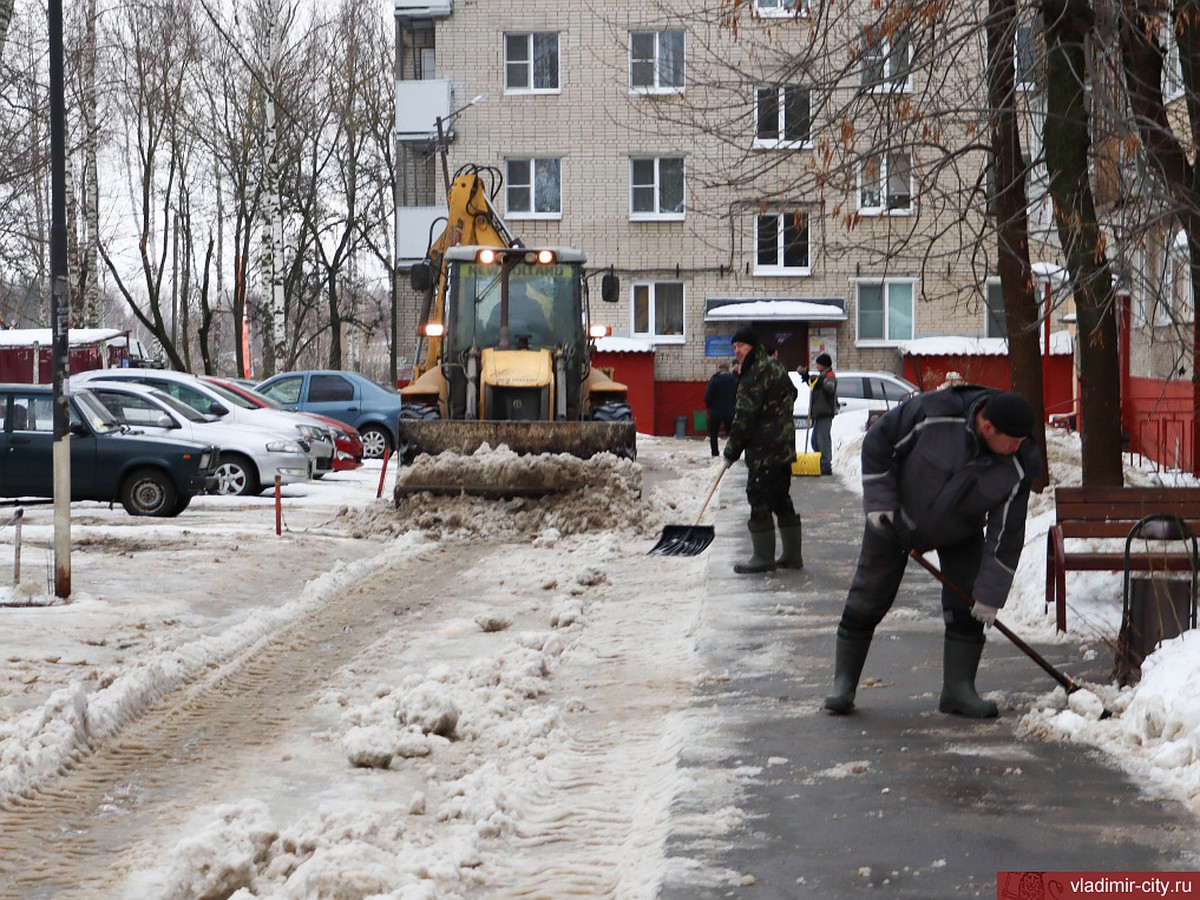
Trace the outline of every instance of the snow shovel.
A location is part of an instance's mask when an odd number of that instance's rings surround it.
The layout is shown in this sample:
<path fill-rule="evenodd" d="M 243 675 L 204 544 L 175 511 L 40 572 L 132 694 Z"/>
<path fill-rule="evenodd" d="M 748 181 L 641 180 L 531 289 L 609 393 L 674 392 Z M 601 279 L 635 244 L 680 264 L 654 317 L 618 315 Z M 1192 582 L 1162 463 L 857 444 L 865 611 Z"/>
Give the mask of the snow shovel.
<path fill-rule="evenodd" d="M 994 627 L 1010 640 L 1014 645 L 1028 656 L 1061 685 L 1068 695 L 1084 687 L 1053 666 L 1042 656 L 1000 621 L 996 618 L 993 622 Z M 913 549 L 908 554 L 965 602 L 969 608 L 975 605 L 975 599 L 956 583 L 943 574 L 940 570 L 921 555 L 917 550 Z M 1099 719 L 1109 719 L 1113 713 L 1104 707 Z"/>
<path fill-rule="evenodd" d="M 703 502 L 694 523 L 690 525 L 666 525 L 659 540 L 646 555 L 696 556 L 704 551 L 715 538 L 714 526 L 701 526 L 699 523 L 709 502 L 713 496 L 728 466 L 722 465 Z"/>
<path fill-rule="evenodd" d="M 794 461 L 791 466 L 791 472 L 793 476 L 821 476 L 821 452 L 798 452 Z M 809 440 L 811 419 L 805 430 L 804 446 L 808 449 L 811 445 Z"/>

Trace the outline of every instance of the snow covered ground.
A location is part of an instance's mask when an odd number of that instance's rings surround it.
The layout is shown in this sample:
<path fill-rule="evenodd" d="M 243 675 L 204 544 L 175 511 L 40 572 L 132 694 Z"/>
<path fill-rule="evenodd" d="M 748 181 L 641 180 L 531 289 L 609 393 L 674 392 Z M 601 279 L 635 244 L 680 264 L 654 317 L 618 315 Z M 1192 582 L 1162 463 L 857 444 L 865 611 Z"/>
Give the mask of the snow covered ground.
<path fill-rule="evenodd" d="M 52 573 L 49 508 L 26 510 L 21 584 L 0 589 L 0 809 L 37 808 L 44 788 L 90 764 L 88 750 L 128 738 L 138 720 L 169 716 L 162 705 L 189 709 L 185 747 L 217 727 L 183 692 L 221 694 L 223 681 L 258 664 L 251 690 L 268 707 L 272 666 L 292 673 L 298 695 L 281 700 L 278 722 L 232 692 L 233 732 L 249 746 L 225 761 L 212 749 L 200 768 L 229 770 L 155 796 L 126 772 L 127 792 L 105 793 L 88 822 L 123 832 L 112 865 L 79 890 L 117 897 L 456 897 L 487 887 L 545 895 L 652 896 L 664 873 L 663 851 L 690 688 L 702 679 L 692 640 L 704 603 L 704 558 L 645 557 L 665 523 L 689 523 L 717 470 L 704 441 L 639 437 L 640 463 L 616 466 L 602 490 L 559 501 L 390 503 L 391 472 L 379 500 L 380 463 L 285 490 L 282 534 L 277 534 L 272 498 L 200 498 L 175 521 L 137 520 L 95 503 L 75 506 L 72 600 L 58 604 L 47 587 Z M 1138 686 L 1048 693 L 1020 719 L 1029 737 L 1089 743 L 1200 813 L 1200 655 L 1195 635 L 1184 634 L 1150 656 Z M 1122 602 L 1119 574 L 1070 575 L 1070 633 L 1058 636 L 1043 603 L 1045 532 L 1054 515 L 1048 494 L 1032 502 L 1025 554 L 1003 620 L 1026 639 L 1079 645 L 1080 655 L 1111 654 Z M 857 492 L 863 412 L 834 420 L 835 474 Z M 1053 483 L 1079 484 L 1078 436 L 1050 433 Z M 0 531 L 0 576 L 9 581 L 12 523 Z M 1130 467 L 1128 483 L 1150 483 L 1163 476 Z M 18 873 L 0 861 L 0 886 L 13 887 Z M 304 688 L 304 668 L 317 672 L 319 689 Z M 337 658 L 339 635 L 356 642 Z"/>

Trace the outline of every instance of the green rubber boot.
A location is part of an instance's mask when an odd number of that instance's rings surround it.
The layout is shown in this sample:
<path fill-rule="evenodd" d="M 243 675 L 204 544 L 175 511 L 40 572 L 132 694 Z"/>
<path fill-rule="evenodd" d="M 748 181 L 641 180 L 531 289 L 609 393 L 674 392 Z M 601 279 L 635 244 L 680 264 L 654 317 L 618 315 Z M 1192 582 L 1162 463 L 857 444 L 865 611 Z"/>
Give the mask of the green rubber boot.
<path fill-rule="evenodd" d="M 746 562 L 734 564 L 734 572 L 740 574 L 754 574 L 774 571 L 776 567 L 775 558 L 775 530 L 773 521 L 764 528 L 751 521 L 749 525 L 752 547 L 752 555 Z"/>
<path fill-rule="evenodd" d="M 782 553 L 775 561 L 776 566 L 780 568 L 803 569 L 802 544 L 802 525 L 798 516 L 794 524 L 780 525 L 780 535 L 782 547 Z"/>
<path fill-rule="evenodd" d="M 857 687 L 871 643 L 872 635 L 846 635 L 839 629 L 836 645 L 835 662 L 835 680 L 833 693 L 826 697 L 823 705 L 826 710 L 835 715 L 847 715 L 853 710 Z"/>
<path fill-rule="evenodd" d="M 983 650 L 984 642 L 947 633 L 944 643 L 944 683 L 939 706 L 941 712 L 972 718 L 992 718 L 998 716 L 998 705 L 994 702 L 981 698 L 976 691 L 975 679 Z"/>

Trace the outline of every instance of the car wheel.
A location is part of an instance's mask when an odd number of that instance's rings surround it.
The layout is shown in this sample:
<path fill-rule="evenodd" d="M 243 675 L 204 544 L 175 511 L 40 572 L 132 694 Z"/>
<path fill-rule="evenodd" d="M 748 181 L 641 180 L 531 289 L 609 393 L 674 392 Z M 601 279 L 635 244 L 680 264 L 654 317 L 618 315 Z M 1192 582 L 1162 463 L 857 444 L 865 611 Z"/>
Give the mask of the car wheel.
<path fill-rule="evenodd" d="M 178 492 L 170 477 L 159 469 L 144 468 L 133 471 L 124 481 L 120 490 L 120 500 L 127 513 L 136 516 L 171 517 L 178 514 Z"/>
<path fill-rule="evenodd" d="M 217 484 L 214 493 L 222 495 L 239 496 L 256 495 L 261 492 L 256 469 L 247 458 L 238 454 L 228 454 L 222 453 L 216 470 Z"/>
<path fill-rule="evenodd" d="M 180 495 L 175 504 L 174 514 L 177 515 L 185 511 L 189 506 L 193 496 L 192 494 Z"/>
<path fill-rule="evenodd" d="M 364 459 L 381 459 L 385 451 L 391 448 L 391 440 L 387 432 L 377 426 L 369 425 L 360 429 L 360 437 L 362 442 Z"/>

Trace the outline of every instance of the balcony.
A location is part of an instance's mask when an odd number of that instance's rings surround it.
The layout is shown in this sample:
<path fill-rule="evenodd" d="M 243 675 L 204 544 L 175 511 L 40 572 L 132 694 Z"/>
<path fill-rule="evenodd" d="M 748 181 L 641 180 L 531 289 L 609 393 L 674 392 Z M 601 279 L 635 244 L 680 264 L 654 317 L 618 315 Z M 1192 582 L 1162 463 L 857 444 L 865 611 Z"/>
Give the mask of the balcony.
<path fill-rule="evenodd" d="M 396 136 L 398 141 L 423 141 L 436 140 L 437 134 L 436 121 L 438 117 L 447 118 L 451 111 L 452 90 L 450 81 L 446 79 L 398 80 L 396 84 Z"/>
<path fill-rule="evenodd" d="M 452 11 L 452 0 L 395 0 L 395 16 L 407 18 L 428 18 L 438 16 L 449 16 Z"/>
<path fill-rule="evenodd" d="M 396 208 L 396 260 L 399 265 L 409 265 L 421 261 L 425 256 L 431 236 L 438 236 L 433 231 L 434 222 L 439 218 L 445 218 L 448 212 L 445 206 L 432 207 L 426 206 L 404 206 Z"/>

